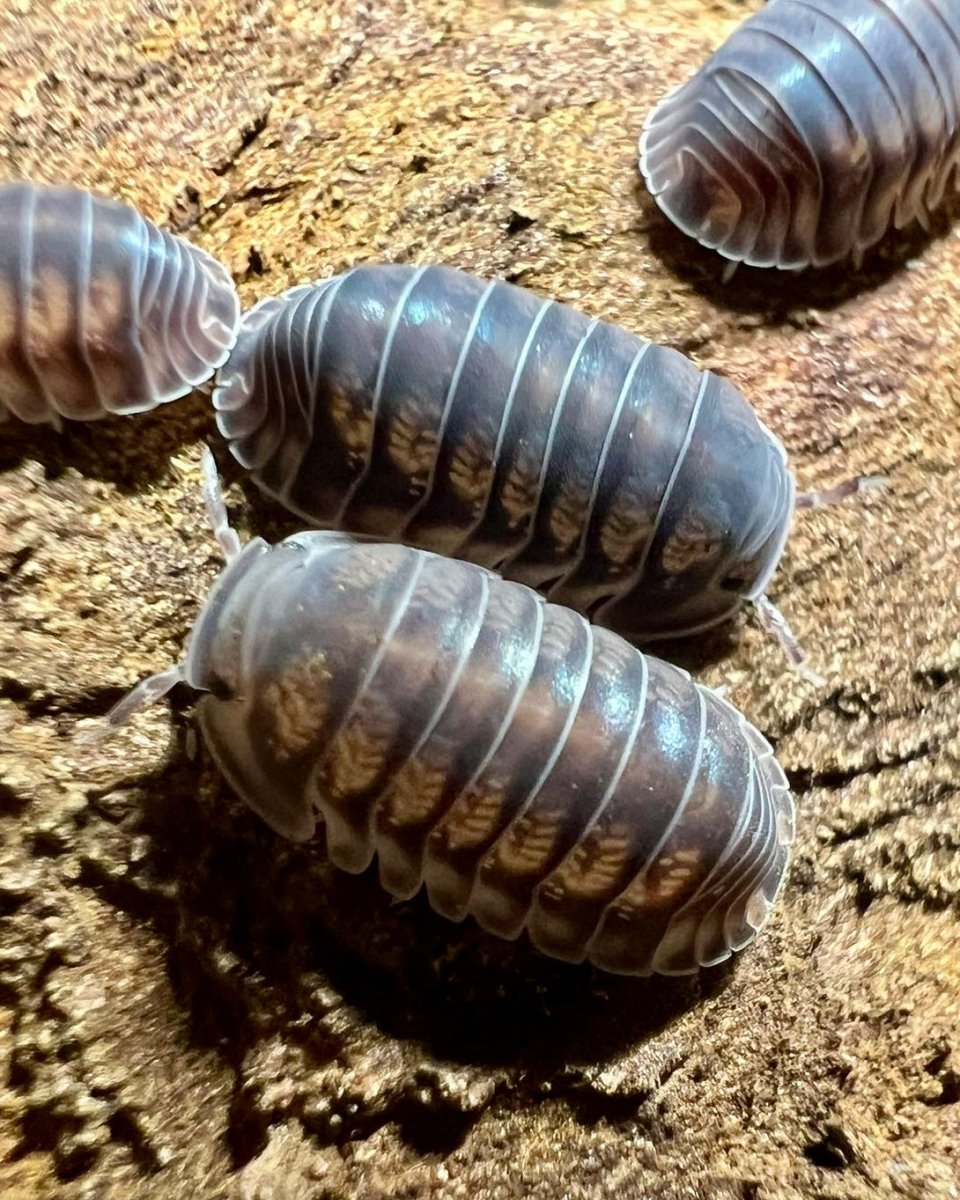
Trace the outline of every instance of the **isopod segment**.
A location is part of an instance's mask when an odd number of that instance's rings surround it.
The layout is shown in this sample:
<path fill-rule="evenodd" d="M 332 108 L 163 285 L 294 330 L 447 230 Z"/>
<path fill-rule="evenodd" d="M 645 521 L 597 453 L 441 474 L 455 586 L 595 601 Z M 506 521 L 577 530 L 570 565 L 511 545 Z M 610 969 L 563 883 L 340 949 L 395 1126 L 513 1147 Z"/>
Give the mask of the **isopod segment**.
<path fill-rule="evenodd" d="M 960 4 L 955 0 L 771 0 L 744 22 L 688 81 L 668 95 L 650 114 L 640 139 L 639 169 L 656 203 L 680 230 L 731 261 L 776 268 L 822 267 L 851 258 L 855 264 L 891 228 L 921 221 L 942 201 L 960 158 Z"/>
<path fill-rule="evenodd" d="M 98 419 L 106 415 L 142 412 L 182 396 L 206 381 L 225 360 L 235 340 L 240 316 L 239 298 L 228 271 L 205 251 L 160 229 L 126 205 L 78 189 L 17 182 L 0 185 L 0 421 L 12 416 L 29 423 Z"/>

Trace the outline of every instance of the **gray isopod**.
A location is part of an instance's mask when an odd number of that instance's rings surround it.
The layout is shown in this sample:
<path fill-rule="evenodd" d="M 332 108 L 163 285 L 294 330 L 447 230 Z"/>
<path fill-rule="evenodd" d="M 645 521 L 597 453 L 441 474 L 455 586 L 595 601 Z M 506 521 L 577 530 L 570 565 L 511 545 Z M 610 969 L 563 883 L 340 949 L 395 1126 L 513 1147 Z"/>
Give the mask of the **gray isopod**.
<path fill-rule="evenodd" d="M 685 356 L 505 282 L 487 282 L 450 267 L 366 266 L 262 302 L 244 316 L 236 347 L 218 376 L 214 397 L 218 423 L 234 454 L 264 490 L 310 523 L 450 554 L 489 567 L 640 641 L 694 632 L 727 619 L 746 600 L 760 601 L 784 547 L 795 506 L 795 484 L 782 446 L 728 380 L 697 369 Z"/>
<path fill-rule="evenodd" d="M 792 797 L 769 744 L 731 705 L 682 671 L 640 652 L 618 636 L 480 567 L 394 544 L 361 543 L 337 532 L 304 532 L 272 546 L 257 538 L 242 548 L 225 524 L 212 470 L 212 506 L 230 561 L 211 592 L 190 636 L 184 662 L 139 684 L 107 718 L 115 725 L 183 680 L 201 693 L 196 715 L 211 753 L 234 790 L 278 832 L 293 839 L 308 839 L 322 817 L 331 862 L 350 873 L 364 871 L 377 855 L 381 883 L 394 895 L 409 899 L 424 885 L 432 908 L 455 921 L 471 914 L 487 931 L 513 939 L 525 928 L 540 951 L 571 962 L 586 960 L 615 972 L 682 974 L 722 960 L 751 941 L 767 918 L 785 875 L 794 826 Z"/>
<path fill-rule="evenodd" d="M 960 158 L 960 0 L 772 0 L 742 24 L 690 80 L 666 97 L 650 115 L 640 140 L 640 169 L 658 205 L 681 230 L 729 259 L 761 267 L 800 268 L 860 259 L 891 227 L 921 221 L 941 202 Z"/>
<path fill-rule="evenodd" d="M 227 270 L 206 252 L 156 227 L 126 205 L 78 189 L 18 182 L 0 185 L 0 422 L 11 415 L 29 423 L 96 419 L 112 413 L 137 413 L 177 398 L 209 379 L 226 358 L 235 340 L 240 314 L 239 297 Z"/>

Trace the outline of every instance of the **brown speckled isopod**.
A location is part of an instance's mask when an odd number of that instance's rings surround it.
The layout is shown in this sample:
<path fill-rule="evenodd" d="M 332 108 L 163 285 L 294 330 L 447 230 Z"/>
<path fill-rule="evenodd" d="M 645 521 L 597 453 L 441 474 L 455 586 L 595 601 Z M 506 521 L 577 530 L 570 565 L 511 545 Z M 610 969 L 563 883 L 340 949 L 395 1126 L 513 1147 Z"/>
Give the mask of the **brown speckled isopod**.
<path fill-rule="evenodd" d="M 722 960 L 748 943 L 766 920 L 784 877 L 793 830 L 793 806 L 785 778 L 766 740 L 725 700 L 664 661 L 644 655 L 618 636 L 480 567 L 394 544 L 361 543 L 339 533 L 311 531 L 270 546 L 259 538 L 244 546 L 223 538 L 231 557 L 194 627 L 183 664 L 143 681 L 108 718 L 115 725 L 182 679 L 202 693 L 196 712 L 205 741 L 233 789 L 282 835 L 306 840 L 322 817 L 332 863 L 349 872 L 363 872 L 377 855 L 381 884 L 397 897 L 411 898 L 423 885 L 435 910 L 456 921 L 472 914 L 483 928 L 510 939 L 525 930 L 544 953 L 625 973 L 685 973 Z"/>
<path fill-rule="evenodd" d="M 771 0 L 741 25 L 691 79 L 664 99 L 649 117 L 640 141 L 640 169 L 658 205 L 681 230 L 729 259 L 763 267 L 800 268 L 859 258 L 891 228 L 921 220 L 942 200 L 960 157 L 960 2 L 956 0 Z"/>
<path fill-rule="evenodd" d="M 11 415 L 30 423 L 96 419 L 112 413 L 137 413 L 177 398 L 208 379 L 227 356 L 235 340 L 240 315 L 239 298 L 228 271 L 206 252 L 160 229 L 126 205 L 74 188 L 18 182 L 0 185 L 0 422 Z"/>
<path fill-rule="evenodd" d="M 263 489 L 312 524 L 451 554 L 498 571 L 641 642 L 698 631 L 730 617 L 745 600 L 759 600 L 781 556 L 795 507 L 795 486 L 782 446 L 728 380 L 698 369 L 681 354 L 505 282 L 486 281 L 450 267 L 366 266 L 262 302 L 244 316 L 236 348 L 219 374 L 214 394 L 218 423 L 234 454 Z"/>

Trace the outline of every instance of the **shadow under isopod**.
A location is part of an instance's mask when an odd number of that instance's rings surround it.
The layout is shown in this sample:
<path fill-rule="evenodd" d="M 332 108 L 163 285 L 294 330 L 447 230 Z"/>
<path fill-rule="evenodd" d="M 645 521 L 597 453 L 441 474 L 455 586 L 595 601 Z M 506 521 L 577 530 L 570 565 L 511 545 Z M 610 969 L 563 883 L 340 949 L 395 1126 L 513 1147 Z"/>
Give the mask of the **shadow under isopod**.
<path fill-rule="evenodd" d="M 49 425 L 26 425 L 14 419 L 4 422 L 0 458 L 0 471 L 12 469 L 28 458 L 40 462 L 50 478 L 57 478 L 69 468 L 86 478 L 112 483 L 122 492 L 140 492 L 144 485 L 161 480 L 169 470 L 171 458 L 209 433 L 212 423 L 210 397 L 201 390 L 155 410 L 131 416 L 112 416 L 102 420 L 85 422 L 65 421 L 60 431 Z"/>
<path fill-rule="evenodd" d="M 115 904 L 153 920 L 169 943 L 170 974 L 199 1041 L 218 1045 L 237 1062 L 253 1042 L 272 1032 L 310 1048 L 310 1038 L 319 1037 L 316 1056 L 328 1060 L 332 1052 L 318 1019 L 330 988 L 387 1035 L 422 1042 L 433 1054 L 454 1062 L 511 1066 L 536 1079 L 569 1065 L 603 1063 L 664 1029 L 701 1000 L 726 988 L 736 967 L 730 963 L 687 977 L 641 979 L 608 975 L 587 965 L 572 966 L 539 955 L 524 937 L 512 944 L 485 933 L 470 919 L 457 926 L 432 912 L 423 894 L 409 902 L 396 902 L 379 887 L 375 866 L 360 876 L 349 876 L 328 864 L 321 836 L 299 847 L 272 833 L 234 797 L 211 763 L 188 760 L 181 740 L 180 752 L 157 774 L 123 782 L 125 830 L 146 837 L 146 849 L 121 886 L 90 878 Z M 103 795 L 90 799 L 93 815 L 109 803 Z"/>
<path fill-rule="evenodd" d="M 799 272 L 739 265 L 731 279 L 723 279 L 729 261 L 681 232 L 660 210 L 640 179 L 636 181 L 634 191 L 641 213 L 640 225 L 651 249 L 669 271 L 688 282 L 719 308 L 742 314 L 763 314 L 770 325 L 781 323 L 792 312 L 807 306 L 825 312 L 836 308 L 858 295 L 880 287 L 906 268 L 906 264 L 925 255 L 934 243 L 948 237 L 960 221 L 960 195 L 950 194 L 930 217 L 928 232 L 916 222 L 902 230 L 890 230 L 880 242 L 865 252 L 862 267 L 854 268 L 848 263 Z"/>

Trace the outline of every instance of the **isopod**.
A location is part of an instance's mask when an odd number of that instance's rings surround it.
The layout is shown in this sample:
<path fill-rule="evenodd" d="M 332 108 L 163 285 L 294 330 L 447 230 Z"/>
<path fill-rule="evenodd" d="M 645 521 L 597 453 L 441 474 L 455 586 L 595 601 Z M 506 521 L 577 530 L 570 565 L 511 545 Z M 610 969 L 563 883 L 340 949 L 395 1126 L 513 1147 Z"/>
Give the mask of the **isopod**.
<path fill-rule="evenodd" d="M 794 829 L 792 795 L 768 742 L 726 700 L 667 663 L 645 655 L 614 633 L 478 566 L 395 544 L 356 541 L 339 532 L 308 530 L 272 546 L 258 538 L 242 547 L 228 528 L 208 459 L 209 503 L 229 558 L 190 635 L 184 662 L 142 682 L 107 717 L 114 726 L 182 680 L 203 694 L 195 709 L 204 740 L 231 787 L 279 833 L 307 840 L 322 817 L 331 862 L 348 872 L 362 872 L 377 857 L 380 882 L 394 896 L 412 898 L 424 885 L 432 908 L 456 922 L 471 914 L 487 931 L 512 940 L 526 929 L 536 948 L 552 956 L 617 972 L 681 974 L 722 960 L 751 941 L 771 910 L 785 874 Z"/>
<path fill-rule="evenodd" d="M 731 260 L 761 267 L 804 268 L 852 259 L 854 263 L 890 229 L 921 221 L 940 203 L 960 158 L 960 4 L 955 0 L 771 0 L 744 22 L 688 81 L 670 94 L 651 113 L 640 139 L 640 170 L 660 209 L 685 233 Z"/>
<path fill-rule="evenodd" d="M 311 524 L 433 550 L 492 568 L 640 642 L 697 631 L 729 618 L 745 600 L 759 600 L 779 561 L 795 507 L 795 486 L 784 449 L 728 380 L 697 368 L 676 350 L 652 344 L 616 326 L 504 282 L 485 281 L 451 267 L 367 266 L 263 301 L 243 317 L 236 347 L 219 374 L 213 395 L 219 428 L 260 487 Z"/>
<path fill-rule="evenodd" d="M 74 187 L 15 182 L 0 185 L 0 422 L 11 415 L 30 423 L 96 419 L 112 413 L 138 413 L 182 396 L 206 381 L 225 360 L 235 340 L 240 314 L 239 298 L 228 271 L 210 255 L 182 239 L 161 230 L 130 207 Z"/>

